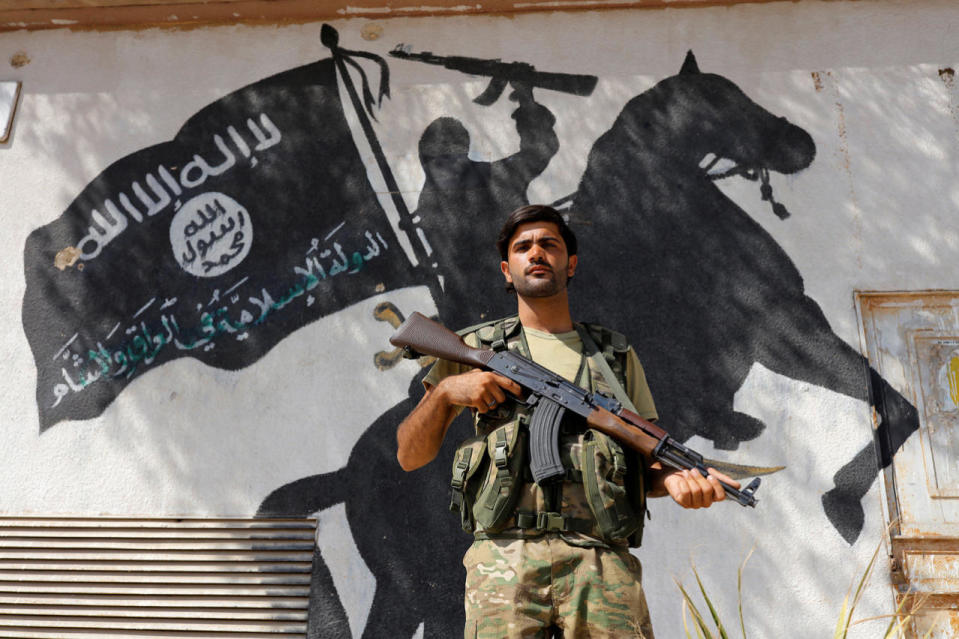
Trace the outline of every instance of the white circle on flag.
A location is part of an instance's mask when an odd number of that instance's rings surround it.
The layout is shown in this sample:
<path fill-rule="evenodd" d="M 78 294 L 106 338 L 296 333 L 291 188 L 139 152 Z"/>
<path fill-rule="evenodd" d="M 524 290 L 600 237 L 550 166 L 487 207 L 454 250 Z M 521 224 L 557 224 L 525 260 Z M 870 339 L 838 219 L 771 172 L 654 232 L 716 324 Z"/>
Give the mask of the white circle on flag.
<path fill-rule="evenodd" d="M 200 277 L 216 277 L 229 271 L 242 262 L 249 252 L 252 244 L 252 224 L 247 210 L 230 196 L 217 192 L 207 192 L 193 197 L 181 206 L 173 217 L 170 227 L 170 240 L 174 256 L 182 268 L 191 274 Z"/>

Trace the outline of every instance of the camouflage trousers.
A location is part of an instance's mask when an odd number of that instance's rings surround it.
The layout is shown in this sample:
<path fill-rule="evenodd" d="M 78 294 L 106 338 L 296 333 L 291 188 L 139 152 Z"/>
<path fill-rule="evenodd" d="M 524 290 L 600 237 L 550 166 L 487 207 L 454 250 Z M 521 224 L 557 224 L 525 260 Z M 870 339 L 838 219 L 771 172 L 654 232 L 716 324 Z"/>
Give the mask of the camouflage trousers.
<path fill-rule="evenodd" d="M 567 639 L 614 639 L 627 638 L 654 639 L 648 610 L 641 584 L 641 565 L 626 549 L 586 548 L 568 544 L 553 532 L 541 537 L 529 539 L 476 540 L 466 554 L 463 561 L 467 571 L 465 603 L 466 615 L 465 639 L 501 639 L 508 638 L 541 639 L 560 637 Z"/>

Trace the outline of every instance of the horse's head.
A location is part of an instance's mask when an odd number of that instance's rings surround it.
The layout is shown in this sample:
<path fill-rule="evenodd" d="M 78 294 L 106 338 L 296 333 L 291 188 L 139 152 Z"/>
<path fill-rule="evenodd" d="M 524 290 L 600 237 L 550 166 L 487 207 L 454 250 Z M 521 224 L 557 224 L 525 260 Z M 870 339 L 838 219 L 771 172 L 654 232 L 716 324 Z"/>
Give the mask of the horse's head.
<path fill-rule="evenodd" d="M 696 59 L 690 50 L 680 72 L 656 85 L 670 95 L 671 101 L 677 108 L 673 109 L 670 123 L 685 139 L 683 146 L 698 164 L 711 155 L 711 162 L 722 159 L 742 169 L 765 169 L 782 173 L 793 173 L 809 166 L 816 154 L 816 146 L 807 132 L 782 117 L 777 117 L 751 100 L 733 83 L 720 75 L 700 72 Z"/>
<path fill-rule="evenodd" d="M 724 159 L 727 169 L 735 167 L 744 170 L 765 170 L 791 174 L 808 166 L 815 156 L 815 145 L 809 134 L 783 117 L 777 117 L 751 100 L 731 81 L 719 75 L 700 72 L 694 56 L 690 50 L 679 74 L 663 80 L 650 92 L 659 96 L 657 102 L 665 107 L 653 112 L 655 131 L 670 138 L 668 143 L 673 150 L 698 165 L 715 167 Z"/>
<path fill-rule="evenodd" d="M 633 172 L 642 167 L 648 179 L 655 180 L 654 175 L 699 176 L 704 182 L 738 174 L 752 180 L 761 179 L 763 198 L 773 204 L 774 212 L 783 219 L 789 213 L 773 199 L 768 172 L 794 173 L 808 166 L 815 156 L 815 145 L 809 134 L 783 117 L 777 117 L 751 100 L 731 81 L 719 75 L 700 72 L 694 56 L 690 50 L 679 74 L 663 80 L 627 104 L 605 142 L 604 152 L 618 159 L 620 172 Z M 607 166 L 602 170 L 616 170 L 615 166 Z"/>

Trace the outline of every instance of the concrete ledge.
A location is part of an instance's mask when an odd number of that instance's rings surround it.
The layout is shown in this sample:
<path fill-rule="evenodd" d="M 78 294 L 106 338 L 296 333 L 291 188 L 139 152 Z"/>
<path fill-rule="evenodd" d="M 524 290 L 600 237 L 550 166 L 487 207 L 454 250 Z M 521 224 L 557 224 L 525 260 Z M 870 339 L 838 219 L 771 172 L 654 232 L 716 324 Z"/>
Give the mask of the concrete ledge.
<path fill-rule="evenodd" d="M 774 0 L 502 0 L 462 1 L 436 0 L 426 4 L 412 0 L 250 0 L 210 0 L 203 2 L 184 2 L 177 0 L 0 0 L 0 31 L 64 28 L 75 29 L 134 29 L 160 26 L 178 28 L 213 24 L 306 22 L 351 17 L 383 18 L 388 17 L 471 14 L 505 14 L 518 12 L 709 6 L 769 2 Z"/>

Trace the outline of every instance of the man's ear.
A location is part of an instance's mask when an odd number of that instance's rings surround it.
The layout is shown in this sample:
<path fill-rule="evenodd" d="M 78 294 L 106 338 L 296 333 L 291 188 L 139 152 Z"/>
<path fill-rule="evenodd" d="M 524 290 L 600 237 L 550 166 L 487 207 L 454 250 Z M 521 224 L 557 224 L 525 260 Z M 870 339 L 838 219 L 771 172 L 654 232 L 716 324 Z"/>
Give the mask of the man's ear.
<path fill-rule="evenodd" d="M 573 277 L 578 261 L 578 255 L 573 255 L 569 257 L 568 262 L 567 277 Z"/>
<path fill-rule="evenodd" d="M 501 261 L 501 270 L 505 278 L 506 282 L 512 284 L 512 279 L 509 270 L 509 266 L 507 261 Z"/>

